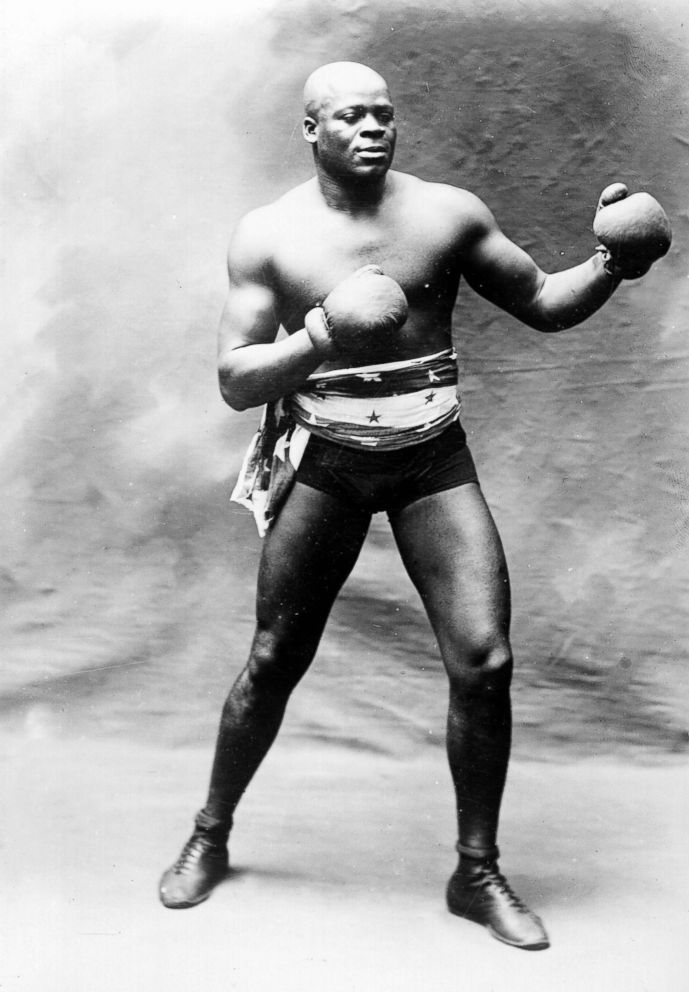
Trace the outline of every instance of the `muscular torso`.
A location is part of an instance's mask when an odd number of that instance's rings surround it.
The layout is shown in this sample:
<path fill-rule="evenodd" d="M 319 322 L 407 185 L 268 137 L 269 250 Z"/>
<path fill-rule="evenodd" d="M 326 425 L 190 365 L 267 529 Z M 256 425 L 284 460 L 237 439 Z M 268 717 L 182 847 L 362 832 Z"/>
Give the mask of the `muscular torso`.
<path fill-rule="evenodd" d="M 393 361 L 433 353 L 449 346 L 452 310 L 458 290 L 462 243 L 472 220 L 468 215 L 464 224 L 456 195 L 462 191 L 453 191 L 398 173 L 391 173 L 388 194 L 375 210 L 363 209 L 355 214 L 326 206 L 314 181 L 297 188 L 270 207 L 272 249 L 268 275 L 277 303 L 277 318 L 290 334 L 303 326 L 305 312 L 320 303 L 339 281 L 367 263 L 375 263 L 402 286 L 409 304 L 409 315 L 396 340 L 393 354 L 388 340 L 382 349 L 372 340 L 370 361 Z M 325 368 L 341 367 L 347 361 L 329 363 Z"/>
<path fill-rule="evenodd" d="M 222 395 L 236 410 L 259 404 L 298 388 L 314 370 L 314 361 L 331 350 L 324 341 L 317 348 L 303 320 L 309 310 L 323 302 L 334 286 L 364 265 L 374 263 L 401 285 L 409 304 L 409 318 L 393 340 L 383 331 L 360 364 L 397 361 L 431 354 L 450 346 L 452 312 L 461 276 L 472 290 L 528 326 L 551 333 L 582 322 L 608 300 L 620 279 L 612 282 L 598 255 L 563 272 L 547 275 L 529 255 L 502 233 L 489 209 L 473 194 L 455 187 L 426 182 L 401 173 L 388 172 L 383 190 L 378 185 L 375 201 L 363 204 L 352 195 L 351 185 L 337 188 L 349 198 L 345 204 L 328 194 L 321 175 L 286 194 L 275 203 L 251 212 L 239 224 L 228 253 L 230 288 L 219 331 L 219 364 Z M 323 370 L 352 365 L 342 345 L 342 357 L 318 367 Z M 281 324 L 292 337 L 276 341 Z"/>

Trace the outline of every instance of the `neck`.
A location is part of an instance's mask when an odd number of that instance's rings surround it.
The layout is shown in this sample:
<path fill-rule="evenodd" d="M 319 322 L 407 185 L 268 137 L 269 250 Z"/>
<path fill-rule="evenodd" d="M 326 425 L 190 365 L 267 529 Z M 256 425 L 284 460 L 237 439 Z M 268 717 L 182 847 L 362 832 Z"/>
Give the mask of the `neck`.
<path fill-rule="evenodd" d="M 370 177 L 360 180 L 344 179 L 330 175 L 321 169 L 317 169 L 317 180 L 322 195 L 328 207 L 347 213 L 374 212 L 382 203 L 389 189 L 390 180 L 387 174 L 375 177 Z"/>

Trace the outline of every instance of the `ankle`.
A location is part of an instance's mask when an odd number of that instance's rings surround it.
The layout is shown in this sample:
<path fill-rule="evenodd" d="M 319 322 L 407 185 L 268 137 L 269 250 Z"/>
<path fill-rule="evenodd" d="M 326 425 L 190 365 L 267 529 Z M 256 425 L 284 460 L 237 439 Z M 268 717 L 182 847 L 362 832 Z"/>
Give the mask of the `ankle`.
<path fill-rule="evenodd" d="M 213 841 L 219 844 L 226 844 L 233 824 L 232 816 L 224 818 L 219 817 L 208 811 L 206 806 L 197 813 L 195 820 L 195 824 L 196 830 L 208 835 Z"/>
<path fill-rule="evenodd" d="M 466 845 L 459 842 L 456 845 L 456 849 L 460 856 L 457 870 L 463 874 L 469 874 L 478 873 L 485 869 L 488 865 L 492 865 L 496 864 L 500 854 L 499 849 L 496 845 L 481 847 Z"/>

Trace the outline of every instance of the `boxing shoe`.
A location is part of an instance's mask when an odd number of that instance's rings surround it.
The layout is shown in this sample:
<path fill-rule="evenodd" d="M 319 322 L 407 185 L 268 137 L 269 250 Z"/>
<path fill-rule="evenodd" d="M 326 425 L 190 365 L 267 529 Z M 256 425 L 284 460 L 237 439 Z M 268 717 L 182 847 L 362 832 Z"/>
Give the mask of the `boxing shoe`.
<path fill-rule="evenodd" d="M 499 870 L 495 858 L 474 861 L 469 867 L 464 865 L 464 859 L 449 880 L 446 896 L 449 911 L 455 915 L 482 925 L 497 939 L 514 947 L 529 950 L 542 950 L 550 946 L 548 937 L 541 920 L 525 906 L 512 890 L 509 884 Z"/>
<path fill-rule="evenodd" d="M 667 253 L 673 240 L 669 219 L 659 202 L 645 191 L 629 195 L 626 185 L 619 183 L 614 183 L 604 189 L 600 197 L 593 225 L 594 233 L 600 243 L 598 251 L 602 251 L 606 270 L 612 275 L 625 279 L 635 279 L 645 274 L 654 262 Z"/>
<path fill-rule="evenodd" d="M 404 292 L 396 281 L 384 274 L 378 266 L 368 264 L 338 283 L 321 304 L 308 312 L 305 318 L 305 327 L 314 347 L 326 358 L 344 355 L 366 359 L 372 353 L 389 349 L 394 343 L 395 336 L 408 317 L 408 305 Z"/>
<path fill-rule="evenodd" d="M 228 834 L 199 827 L 197 818 L 197 827 L 183 848 L 178 859 L 162 876 L 159 887 L 159 897 L 165 907 L 173 909 L 193 907 L 207 899 L 215 886 L 227 876 L 229 868 L 228 855 L 226 843 Z"/>

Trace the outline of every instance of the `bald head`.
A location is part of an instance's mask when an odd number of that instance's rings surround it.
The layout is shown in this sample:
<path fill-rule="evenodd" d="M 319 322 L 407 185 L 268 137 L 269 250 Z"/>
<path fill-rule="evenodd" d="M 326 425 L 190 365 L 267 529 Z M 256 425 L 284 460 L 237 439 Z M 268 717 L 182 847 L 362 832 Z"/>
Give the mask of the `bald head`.
<path fill-rule="evenodd" d="M 354 62 L 335 62 L 320 67 L 309 76 L 304 89 L 305 117 L 303 123 L 303 136 L 311 145 L 318 174 L 340 182 L 383 181 L 393 159 L 396 137 L 394 110 L 385 80 L 369 67 Z"/>
<path fill-rule="evenodd" d="M 384 79 L 376 72 L 363 64 L 351 62 L 335 62 L 318 67 L 307 79 L 303 95 L 305 112 L 308 116 L 317 118 L 320 110 L 337 99 L 340 95 L 352 91 L 376 91 L 388 94 L 388 88 Z"/>

